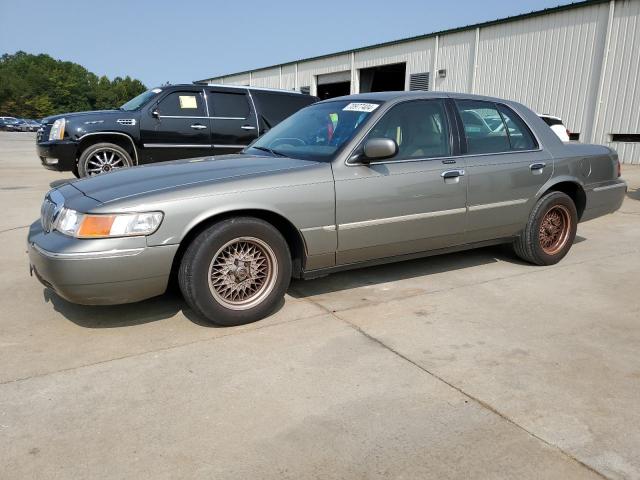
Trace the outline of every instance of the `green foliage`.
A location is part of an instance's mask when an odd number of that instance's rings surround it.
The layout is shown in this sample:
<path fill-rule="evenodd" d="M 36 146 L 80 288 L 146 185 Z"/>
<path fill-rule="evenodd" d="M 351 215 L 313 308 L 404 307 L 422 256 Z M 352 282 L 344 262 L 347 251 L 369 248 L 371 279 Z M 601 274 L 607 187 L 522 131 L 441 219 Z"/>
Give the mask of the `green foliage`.
<path fill-rule="evenodd" d="M 146 87 L 137 79 L 117 77 L 110 81 L 106 76 L 99 77 L 77 64 L 54 59 L 46 54 L 34 55 L 19 51 L 14 54 L 5 54 L 0 57 L 0 116 L 11 116 L 27 118 L 40 118 L 55 114 L 68 112 L 116 108 L 130 99 L 145 91 Z"/>

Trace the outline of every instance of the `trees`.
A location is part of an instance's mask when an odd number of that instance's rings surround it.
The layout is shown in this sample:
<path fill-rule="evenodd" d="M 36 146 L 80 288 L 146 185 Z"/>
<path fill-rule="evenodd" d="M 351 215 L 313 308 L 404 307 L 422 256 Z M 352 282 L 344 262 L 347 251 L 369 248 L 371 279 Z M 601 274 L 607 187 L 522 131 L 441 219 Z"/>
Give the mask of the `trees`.
<path fill-rule="evenodd" d="M 14 54 L 5 54 L 0 57 L 0 115 L 33 118 L 40 118 L 54 114 L 77 111 L 115 108 L 147 89 L 138 79 L 116 77 L 110 81 L 106 76 L 98 77 L 78 64 L 54 59 L 46 54 L 34 55 L 19 51 Z"/>

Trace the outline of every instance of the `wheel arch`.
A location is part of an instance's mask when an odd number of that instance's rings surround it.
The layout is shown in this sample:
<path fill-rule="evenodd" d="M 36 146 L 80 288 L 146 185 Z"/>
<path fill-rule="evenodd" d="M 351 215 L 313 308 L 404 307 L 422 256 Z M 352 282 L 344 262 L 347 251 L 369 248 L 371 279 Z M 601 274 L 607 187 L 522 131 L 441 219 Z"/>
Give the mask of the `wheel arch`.
<path fill-rule="evenodd" d="M 586 208 L 586 194 L 582 185 L 577 181 L 573 179 L 558 179 L 560 180 L 546 187 L 541 193 L 538 198 L 552 191 L 558 191 L 567 194 L 573 201 L 576 207 L 579 222 Z"/>
<path fill-rule="evenodd" d="M 232 217 L 251 217 L 260 219 L 270 224 L 279 231 L 286 241 L 289 248 L 292 260 L 292 275 L 296 278 L 300 278 L 302 273 L 307 250 L 304 238 L 299 230 L 291 221 L 281 214 L 271 210 L 255 208 L 241 208 L 217 213 L 198 220 L 192 225 L 188 229 L 180 241 L 179 247 L 174 257 L 171 273 L 172 278 L 176 278 L 176 275 L 185 252 L 187 248 L 194 238 L 207 228 L 214 224 Z"/>
<path fill-rule="evenodd" d="M 135 166 L 139 164 L 138 153 L 133 138 L 128 134 L 120 132 L 96 132 L 88 133 L 80 137 L 77 152 L 76 162 L 82 154 L 82 152 L 92 145 L 103 142 L 113 143 L 125 149 L 130 154 Z"/>

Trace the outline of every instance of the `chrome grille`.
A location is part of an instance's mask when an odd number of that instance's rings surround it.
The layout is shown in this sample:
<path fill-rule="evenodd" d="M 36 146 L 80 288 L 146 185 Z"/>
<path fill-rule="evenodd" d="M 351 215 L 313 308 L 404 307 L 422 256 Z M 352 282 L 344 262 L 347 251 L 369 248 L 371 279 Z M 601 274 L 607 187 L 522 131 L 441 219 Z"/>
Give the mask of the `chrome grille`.
<path fill-rule="evenodd" d="M 56 190 L 52 190 L 46 195 L 41 208 L 41 225 L 45 232 L 50 233 L 57 218 L 64 205 L 64 198 L 60 192 Z"/>
<path fill-rule="evenodd" d="M 50 132 L 53 123 L 49 123 L 44 125 L 37 131 L 36 142 L 39 143 L 48 141 L 49 132 Z"/>

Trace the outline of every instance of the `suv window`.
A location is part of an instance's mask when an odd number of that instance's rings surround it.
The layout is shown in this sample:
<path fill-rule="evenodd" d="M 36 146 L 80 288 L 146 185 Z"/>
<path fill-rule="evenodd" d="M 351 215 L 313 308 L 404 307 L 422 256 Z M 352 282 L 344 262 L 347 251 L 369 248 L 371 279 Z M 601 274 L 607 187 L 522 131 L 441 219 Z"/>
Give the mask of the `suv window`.
<path fill-rule="evenodd" d="M 252 96 L 256 105 L 256 108 L 260 116 L 261 128 L 271 128 L 283 120 L 299 110 L 315 102 L 317 98 L 306 95 L 289 94 L 261 91 L 253 91 Z"/>
<path fill-rule="evenodd" d="M 522 119 L 512 110 L 504 105 L 498 104 L 498 108 L 506 126 L 510 144 L 512 150 L 531 150 L 537 148 L 538 145 L 529 129 Z"/>
<path fill-rule="evenodd" d="M 563 125 L 563 123 L 560 119 L 548 117 L 546 116 L 540 116 L 540 117 L 546 124 L 550 126 L 559 125 Z"/>
<path fill-rule="evenodd" d="M 206 116 L 204 109 L 202 98 L 200 92 L 189 91 L 183 91 L 181 92 L 175 92 L 171 93 L 162 99 L 159 103 L 157 109 L 161 116 L 182 116 L 186 117 L 191 116 Z"/>
<path fill-rule="evenodd" d="M 211 116 L 229 118 L 245 119 L 249 117 L 250 113 L 250 109 L 246 93 L 221 92 L 215 91 L 209 91 L 208 94 L 209 107 Z"/>
<path fill-rule="evenodd" d="M 511 149 L 506 131 L 500 114 L 494 104 L 489 102 L 470 100 L 456 100 L 456 105 L 462 121 L 467 145 L 467 153 L 472 154 L 493 153 L 509 151 Z"/>
<path fill-rule="evenodd" d="M 398 153 L 392 160 L 441 157 L 450 155 L 451 151 L 449 129 L 443 100 L 415 100 L 401 103 L 391 108 L 381 119 L 368 134 L 366 138 L 389 138 L 395 140 L 399 147 Z"/>

